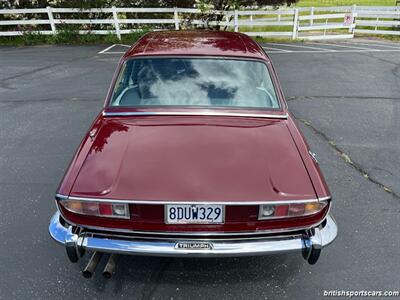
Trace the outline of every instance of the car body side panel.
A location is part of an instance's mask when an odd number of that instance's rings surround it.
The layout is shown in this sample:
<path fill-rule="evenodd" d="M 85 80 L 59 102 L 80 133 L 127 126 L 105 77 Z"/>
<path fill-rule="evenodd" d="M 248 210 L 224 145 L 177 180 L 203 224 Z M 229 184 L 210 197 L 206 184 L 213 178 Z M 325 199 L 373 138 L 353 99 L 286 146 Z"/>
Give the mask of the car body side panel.
<path fill-rule="evenodd" d="M 73 185 L 86 158 L 87 154 L 91 148 L 93 143 L 93 139 L 89 136 L 94 133 L 98 130 L 101 125 L 102 119 L 102 111 L 96 118 L 92 124 L 89 130 L 85 135 L 81 143 L 78 147 L 75 154 L 72 159 L 64 175 L 62 180 L 59 185 L 57 190 L 57 194 L 65 195 L 69 195 Z"/>

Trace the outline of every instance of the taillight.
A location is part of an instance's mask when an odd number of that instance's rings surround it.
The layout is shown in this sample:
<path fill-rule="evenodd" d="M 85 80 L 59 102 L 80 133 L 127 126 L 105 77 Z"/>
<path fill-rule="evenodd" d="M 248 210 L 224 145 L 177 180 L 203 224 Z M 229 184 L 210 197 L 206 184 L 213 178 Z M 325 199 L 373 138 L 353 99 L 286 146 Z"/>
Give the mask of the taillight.
<path fill-rule="evenodd" d="M 118 203 L 100 202 L 94 201 L 64 200 L 60 200 L 59 203 L 62 207 L 69 211 L 73 213 L 93 216 L 104 217 L 121 218 L 128 219 L 130 218 L 129 209 L 129 205 L 125 203 Z"/>
<path fill-rule="evenodd" d="M 261 220 L 274 219 L 281 218 L 300 217 L 312 215 L 317 213 L 321 211 L 328 205 L 328 201 L 316 201 L 314 202 L 299 203 L 281 204 L 268 204 L 260 205 L 259 210 L 259 214 L 258 219 Z"/>

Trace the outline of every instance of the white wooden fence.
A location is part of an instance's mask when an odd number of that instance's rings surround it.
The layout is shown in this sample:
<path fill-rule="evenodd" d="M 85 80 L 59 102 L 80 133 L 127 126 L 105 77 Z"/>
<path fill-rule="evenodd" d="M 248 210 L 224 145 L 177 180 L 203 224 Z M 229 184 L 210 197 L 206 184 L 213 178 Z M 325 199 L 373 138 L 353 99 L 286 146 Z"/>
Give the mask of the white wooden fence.
<path fill-rule="evenodd" d="M 283 8 L 276 10 L 269 8 L 262 8 L 250 10 L 214 11 L 214 14 L 223 16 L 220 26 L 236 31 L 240 31 L 252 36 L 269 36 L 308 39 L 351 38 L 357 33 L 388 34 L 400 35 L 400 7 L 384 7 L 354 6 L 291 8 Z M 22 35 L 27 32 L 25 26 L 31 26 L 35 32 L 45 35 L 55 34 L 64 24 L 73 24 L 81 26 L 79 33 L 107 34 L 114 33 L 120 38 L 122 34 L 129 33 L 141 26 L 151 26 L 154 30 L 173 29 L 177 30 L 190 26 L 201 26 L 216 25 L 215 21 L 208 22 L 200 17 L 202 13 L 199 9 L 181 8 L 96 8 L 88 9 L 47 7 L 36 9 L 22 9 L 0 10 L 0 14 L 6 20 L 0 20 L 0 36 L 13 36 Z M 162 18 L 151 19 L 147 18 L 138 18 L 137 16 L 146 13 L 156 14 Z M 104 19 L 93 18 L 93 14 L 103 13 Z M 76 14 L 82 14 L 83 18 L 76 18 Z M 135 18 L 129 17 L 135 13 Z M 71 14 L 74 14 L 74 18 L 70 18 Z M 191 21 L 189 25 L 187 15 Z"/>
<path fill-rule="evenodd" d="M 400 35 L 400 7 L 397 7 L 397 10 L 389 10 L 369 11 L 365 10 L 365 11 L 360 12 L 359 17 L 362 17 L 362 19 L 360 18 L 356 21 L 356 25 L 360 27 L 370 27 L 368 28 L 356 28 L 355 31 L 357 33 L 380 34 Z M 397 28 L 397 31 L 392 29 Z"/>
<path fill-rule="evenodd" d="M 386 35 L 400 35 L 400 6 L 360 6 L 355 5 L 351 6 L 323 7 L 300 8 L 300 11 L 304 12 L 308 12 L 312 15 L 322 12 L 334 12 L 338 13 L 345 12 L 354 12 L 357 16 L 354 28 L 354 33 L 356 33 Z M 310 21 L 310 25 L 312 25 L 312 21 Z"/>

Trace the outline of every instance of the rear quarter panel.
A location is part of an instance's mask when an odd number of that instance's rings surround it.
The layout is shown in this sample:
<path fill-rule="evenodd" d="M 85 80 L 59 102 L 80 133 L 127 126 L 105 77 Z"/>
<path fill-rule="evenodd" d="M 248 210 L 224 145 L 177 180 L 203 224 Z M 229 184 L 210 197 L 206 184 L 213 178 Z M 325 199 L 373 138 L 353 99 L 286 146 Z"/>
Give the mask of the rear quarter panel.
<path fill-rule="evenodd" d="M 289 113 L 287 123 L 288 128 L 296 144 L 305 166 L 309 174 L 311 180 L 313 184 L 316 194 L 319 199 L 329 197 L 331 196 L 330 192 L 323 175 L 319 165 L 312 158 L 309 152 L 310 148 L 304 136 L 297 125 L 292 114 Z"/>

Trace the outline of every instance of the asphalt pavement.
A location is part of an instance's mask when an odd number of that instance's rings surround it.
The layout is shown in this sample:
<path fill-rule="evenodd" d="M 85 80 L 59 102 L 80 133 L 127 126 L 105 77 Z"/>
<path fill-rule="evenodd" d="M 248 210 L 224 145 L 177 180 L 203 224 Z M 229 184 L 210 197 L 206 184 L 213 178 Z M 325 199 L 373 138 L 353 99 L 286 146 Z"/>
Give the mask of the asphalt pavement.
<path fill-rule="evenodd" d="M 119 260 L 117 272 L 110 280 L 103 279 L 99 271 L 90 280 L 83 278 L 81 274 L 88 257 L 75 264 L 68 262 L 64 248 L 52 241 L 47 230 L 49 220 L 55 210 L 54 193 L 75 150 L 95 116 L 100 110 L 116 65 L 126 46 L 116 45 L 105 51 L 110 45 L 72 46 L 0 47 L 0 299 L 265 299 L 319 299 L 327 290 L 400 290 L 400 43 L 363 40 L 355 40 L 350 42 L 336 42 L 287 44 L 269 43 L 263 45 L 271 57 L 277 71 L 291 110 L 296 117 L 309 143 L 316 154 L 333 196 L 333 213 L 339 225 L 339 236 L 333 244 L 324 250 L 318 263 L 311 267 L 297 254 L 242 258 L 200 259 L 160 258 L 125 256 Z"/>

